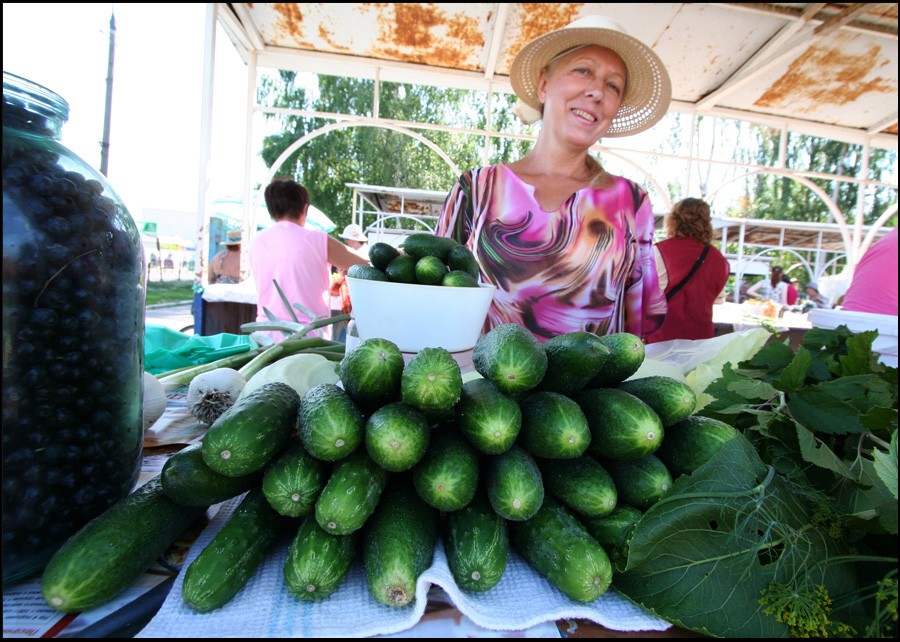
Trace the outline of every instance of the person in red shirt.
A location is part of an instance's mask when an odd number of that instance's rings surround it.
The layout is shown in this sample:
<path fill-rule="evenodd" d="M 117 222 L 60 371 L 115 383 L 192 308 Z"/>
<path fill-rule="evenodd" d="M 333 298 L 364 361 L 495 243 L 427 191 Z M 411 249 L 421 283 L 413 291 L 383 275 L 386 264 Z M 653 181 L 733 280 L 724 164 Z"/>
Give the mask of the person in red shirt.
<path fill-rule="evenodd" d="M 713 321 L 713 303 L 724 301 L 724 288 L 730 272 L 729 262 L 711 243 L 713 232 L 709 205 L 700 198 L 685 198 L 674 205 L 672 212 L 667 216 L 665 221 L 667 238 L 654 246 L 660 286 L 665 292 L 668 302 L 668 308 L 664 324 L 646 339 L 647 344 L 674 339 L 704 339 L 716 336 Z"/>
<path fill-rule="evenodd" d="M 796 279 L 792 279 L 786 275 L 783 275 L 781 280 L 787 284 L 787 291 L 786 295 L 787 299 L 787 305 L 791 306 L 795 305 L 799 297 L 799 292 L 794 284 L 794 283 L 799 281 Z"/>

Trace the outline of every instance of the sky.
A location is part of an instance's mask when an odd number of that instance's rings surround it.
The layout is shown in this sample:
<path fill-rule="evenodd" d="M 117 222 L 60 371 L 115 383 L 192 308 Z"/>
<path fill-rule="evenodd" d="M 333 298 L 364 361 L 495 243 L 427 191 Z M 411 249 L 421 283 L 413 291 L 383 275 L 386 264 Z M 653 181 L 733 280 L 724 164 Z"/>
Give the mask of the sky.
<path fill-rule="evenodd" d="M 99 172 L 104 121 L 109 50 L 110 16 L 114 12 L 116 23 L 108 180 L 137 221 L 143 221 L 146 208 L 197 212 L 201 153 L 202 81 L 205 41 L 206 4 L 94 3 L 55 4 L 49 3 L 3 3 L 3 70 L 36 82 L 57 93 L 70 104 L 69 120 L 62 128 L 62 143 Z M 246 67 L 220 27 L 217 34 L 212 157 L 207 171 L 211 198 L 242 194 L 243 184 Z"/>

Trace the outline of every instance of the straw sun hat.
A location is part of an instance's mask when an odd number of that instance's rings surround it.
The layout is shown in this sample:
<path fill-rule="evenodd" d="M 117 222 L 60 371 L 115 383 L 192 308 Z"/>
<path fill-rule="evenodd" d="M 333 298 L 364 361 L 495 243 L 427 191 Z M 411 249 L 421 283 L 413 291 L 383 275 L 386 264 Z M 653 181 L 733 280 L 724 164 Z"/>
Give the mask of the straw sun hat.
<path fill-rule="evenodd" d="M 226 246 L 234 245 L 238 245 L 242 243 L 241 236 L 241 230 L 229 230 L 226 235 L 226 239 L 219 243 Z"/>
<path fill-rule="evenodd" d="M 517 115 L 528 124 L 539 119 L 542 104 L 538 97 L 538 86 L 541 72 L 554 58 L 575 48 L 590 45 L 603 46 L 617 53 L 623 60 L 627 69 L 626 90 L 620 107 L 605 137 L 620 137 L 635 134 L 650 128 L 666 114 L 671 100 L 671 83 L 667 70 L 658 56 L 646 45 L 626 33 L 623 27 L 616 22 L 603 16 L 592 15 L 577 19 L 565 27 L 550 32 L 531 41 L 520 50 L 513 61 L 510 73 L 512 87 L 518 97 L 527 107 L 517 106 Z"/>
<path fill-rule="evenodd" d="M 342 238 L 349 240 L 353 240 L 366 243 L 368 240 L 361 227 L 356 224 L 350 224 L 345 227 L 343 231 L 339 236 Z"/>

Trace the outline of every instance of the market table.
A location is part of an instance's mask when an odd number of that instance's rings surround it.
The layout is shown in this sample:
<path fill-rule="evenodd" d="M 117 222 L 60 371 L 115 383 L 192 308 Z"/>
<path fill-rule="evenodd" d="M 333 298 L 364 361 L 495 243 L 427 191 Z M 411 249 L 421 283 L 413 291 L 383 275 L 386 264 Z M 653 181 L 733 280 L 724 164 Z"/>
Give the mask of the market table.
<path fill-rule="evenodd" d="M 4 589 L 4 637 L 228 637 L 228 633 L 209 628 L 209 620 L 237 618 L 232 634 L 259 637 L 322 637 L 303 620 L 316 618 L 316 606 L 285 596 L 269 595 L 270 587 L 252 587 L 255 577 L 243 592 L 260 603 L 258 608 L 246 609 L 246 605 L 226 606 L 210 614 L 180 614 L 172 620 L 175 629 L 165 622 L 173 606 L 187 610 L 180 597 L 179 568 L 190 562 L 237 503 L 237 498 L 209 508 L 206 514 L 175 542 L 161 559 L 121 595 L 108 604 L 84 613 L 60 614 L 45 604 L 39 592 L 39 577 Z M 394 609 L 378 605 L 365 594 L 364 581 L 357 574 L 355 603 L 363 619 L 370 619 L 365 610 L 370 608 L 375 622 L 381 617 L 382 637 L 526 637 L 698 637 L 692 632 L 674 627 L 635 606 L 611 590 L 595 603 L 583 606 L 559 594 L 548 602 L 546 620 L 538 616 L 516 619 L 517 624 L 498 630 L 498 626 L 484 627 L 475 619 L 490 618 L 490 602 L 471 604 L 452 585 L 446 590 L 434 582 L 418 592 L 415 608 Z M 198 425 L 185 409 L 186 387 L 169 393 L 165 415 L 145 433 L 144 456 L 139 485 L 156 476 L 169 456 L 203 437 Z M 286 606 L 277 625 L 266 623 L 267 631 L 244 627 L 244 618 L 280 599 Z M 527 592 L 536 587 L 513 587 L 510 603 L 526 609 L 537 600 Z M 335 601 L 335 613 L 342 614 L 336 628 L 348 617 L 345 607 Z M 425 572 L 447 584 L 447 577 L 434 567 Z M 271 561 L 269 571 L 280 577 L 280 559 Z M 184 627 L 184 618 L 197 620 L 197 632 Z M 450 593 L 467 605 L 471 618 L 457 605 Z M 546 584 L 547 595 L 559 591 Z M 520 558 L 516 572 L 527 566 Z M 390 620 L 402 610 L 401 620 Z M 440 546 L 435 556 L 444 559 Z"/>

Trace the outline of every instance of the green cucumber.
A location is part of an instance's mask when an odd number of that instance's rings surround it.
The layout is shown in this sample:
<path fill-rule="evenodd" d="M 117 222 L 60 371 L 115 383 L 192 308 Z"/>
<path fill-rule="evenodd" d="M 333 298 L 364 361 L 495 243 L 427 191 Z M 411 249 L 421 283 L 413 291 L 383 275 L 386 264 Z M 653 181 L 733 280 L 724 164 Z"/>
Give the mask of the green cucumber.
<path fill-rule="evenodd" d="M 451 271 L 464 271 L 474 278 L 477 286 L 477 281 L 480 277 L 480 267 L 475 256 L 469 248 L 464 245 L 456 245 L 449 250 L 447 258 L 447 265 Z"/>
<path fill-rule="evenodd" d="M 616 508 L 618 495 L 612 476 L 603 466 L 590 456 L 585 455 L 576 459 L 568 460 L 556 460 L 548 459 L 538 460 L 545 488 L 549 492 L 579 516 L 600 517 L 610 513 Z"/>
<path fill-rule="evenodd" d="M 546 373 L 536 389 L 556 392 L 567 395 L 571 395 L 581 390 L 600 371 L 611 353 L 598 335 L 585 331 L 574 331 L 552 337 L 543 343 L 548 360 Z"/>
<path fill-rule="evenodd" d="M 400 482 L 395 481 L 385 492 L 363 534 L 363 558 L 368 591 L 377 602 L 393 607 L 400 607 L 409 604 L 415 597 L 417 579 L 431 564 L 437 536 L 437 511 L 420 499 L 404 476 Z"/>
<path fill-rule="evenodd" d="M 388 472 L 376 464 L 364 450 L 357 450 L 353 454 L 337 463 L 316 502 L 314 513 L 317 523 L 328 533 L 336 535 L 345 535 L 360 529 L 373 513 L 388 481 Z"/>
<path fill-rule="evenodd" d="M 437 257 L 441 261 L 446 263 L 448 259 L 450 250 L 459 244 L 450 237 L 443 237 L 428 233 L 421 232 L 412 234 L 406 237 L 399 246 L 405 254 L 409 255 L 417 259 L 427 256 Z"/>
<path fill-rule="evenodd" d="M 357 448 L 362 441 L 364 432 L 364 419 L 363 415 L 348 393 L 335 384 L 318 384 L 307 391 L 300 403 L 298 423 L 299 436 L 308 453 L 315 458 L 325 461 L 335 461 L 345 458 Z"/>
<path fill-rule="evenodd" d="M 46 602 L 55 609 L 64 612 L 84 611 L 103 605 L 135 582 L 193 521 L 205 513 L 205 507 L 193 507 L 176 504 L 163 491 L 161 481 L 158 475 L 90 521 L 63 544 L 50 560 L 41 579 L 41 591 Z"/>
<path fill-rule="evenodd" d="M 579 520 L 593 537 L 606 551 L 614 565 L 614 570 L 624 569 L 627 563 L 628 545 L 628 540 L 635 525 L 642 517 L 643 513 L 635 507 L 625 504 L 618 504 L 612 512 L 602 517 L 590 517 L 578 516 Z"/>
<path fill-rule="evenodd" d="M 352 533 L 348 535 L 332 535 L 324 531 L 313 518 L 306 518 L 300 526 L 287 554 L 283 568 L 285 584 L 291 593 L 301 600 L 310 601 L 321 599 L 333 593 L 343 581 L 355 556 L 358 533 Z"/>
<path fill-rule="evenodd" d="M 536 570 L 565 595 L 578 602 L 591 602 L 603 595 L 610 587 L 613 570 L 607 553 L 568 509 L 552 497 L 548 497 L 537 513 L 529 520 L 509 523 L 511 546 Z"/>
<path fill-rule="evenodd" d="M 315 503 L 327 480 L 328 471 L 325 464 L 309 455 L 300 441 L 294 441 L 265 471 L 262 481 L 262 489 L 268 502 L 279 514 L 289 517 L 299 517 L 307 515 L 313 510 Z"/>
<path fill-rule="evenodd" d="M 458 586 L 464 590 L 483 592 L 495 587 L 501 580 L 507 564 L 509 551 L 508 531 L 506 521 L 495 512 L 483 492 L 479 492 L 467 506 L 459 510 L 448 513 L 445 528 L 445 550 L 449 567 Z"/>
<path fill-rule="evenodd" d="M 673 477 L 663 462 L 652 454 L 637 460 L 622 461 L 612 460 L 604 460 L 603 464 L 611 475 L 617 489 L 619 499 L 625 503 L 645 511 L 671 491 L 673 483 Z"/>
<path fill-rule="evenodd" d="M 699 415 L 692 415 L 667 427 L 665 437 L 659 449 L 654 453 L 665 465 L 673 477 L 691 473 L 705 463 L 726 443 L 740 435 L 740 430 L 717 419 Z"/>
<path fill-rule="evenodd" d="M 449 424 L 435 429 L 432 435 L 430 444 L 423 458 L 412 470 L 413 485 L 416 491 L 425 502 L 441 511 L 456 511 L 466 506 L 475 495 L 478 481 L 478 455 L 474 448 Z"/>
<path fill-rule="evenodd" d="M 261 476 L 260 471 L 239 477 L 229 477 L 213 470 L 204 462 L 200 443 L 183 449 L 169 457 L 162 469 L 160 476 L 163 490 L 172 501 L 185 506 L 201 506 L 205 507 L 222 502 L 242 494 L 259 483 Z"/>
<path fill-rule="evenodd" d="M 265 384 L 239 400 L 219 417 L 210 427 L 203 439 L 202 452 L 204 461 L 211 469 L 225 476 L 239 477 L 261 470 L 275 458 L 287 444 L 296 425 L 300 401 L 298 393 L 289 385 L 281 382 L 274 382 Z"/>
<path fill-rule="evenodd" d="M 526 520 L 534 515 L 540 507 L 544 499 L 544 488 L 540 472 L 534 458 L 517 444 L 506 452 L 489 458 L 486 467 L 486 486 L 489 500 L 494 510 L 503 518 L 514 521 Z"/>
<path fill-rule="evenodd" d="M 403 402 L 395 402 L 386 405 L 372 413 L 365 424 L 365 448 L 372 459 L 384 469 L 393 472 L 401 472 L 411 468 L 422 459 L 428 449 L 430 434 L 429 424 L 425 414 L 415 407 Z"/>
<path fill-rule="evenodd" d="M 199 612 L 208 612 L 224 606 L 241 590 L 253 575 L 261 562 L 277 541 L 286 521 L 271 507 L 260 488 L 256 487 L 248 492 L 220 530 L 186 569 L 182 587 L 182 597 L 187 605 Z"/>
<path fill-rule="evenodd" d="M 546 373 L 548 361 L 543 345 L 528 329 L 516 323 L 503 323 L 495 326 L 478 339 L 473 349 L 472 359 L 475 370 L 485 378 L 490 380 L 503 392 L 517 399 L 540 383 Z"/>
<path fill-rule="evenodd" d="M 640 378 L 627 380 L 620 383 L 617 388 L 633 395 L 645 402 L 657 413 L 664 428 L 668 427 L 691 416 L 696 406 L 697 400 L 696 394 L 688 384 L 681 380 L 659 374 Z"/>
<path fill-rule="evenodd" d="M 664 434 L 660 418 L 650 406 L 635 396 L 617 388 L 584 389 L 573 397 L 582 409 L 590 427 L 591 439 L 588 452 L 596 457 L 623 460 L 636 460 L 657 450 L 662 442 Z"/>
<path fill-rule="evenodd" d="M 519 405 L 515 400 L 504 393 L 487 378 L 474 378 L 464 383 L 457 407 L 457 424 L 461 432 L 479 452 L 494 455 L 502 453 L 509 449 L 516 440 L 521 430 L 522 422 L 522 413 Z"/>
<path fill-rule="evenodd" d="M 578 404 L 569 397 L 559 393 L 548 391 L 543 391 L 530 394 L 520 404 L 522 415 L 522 426 L 518 440 L 518 444 L 537 457 L 560 459 L 572 459 L 583 455 L 589 447 L 591 440 L 591 431 L 586 417 Z"/>

